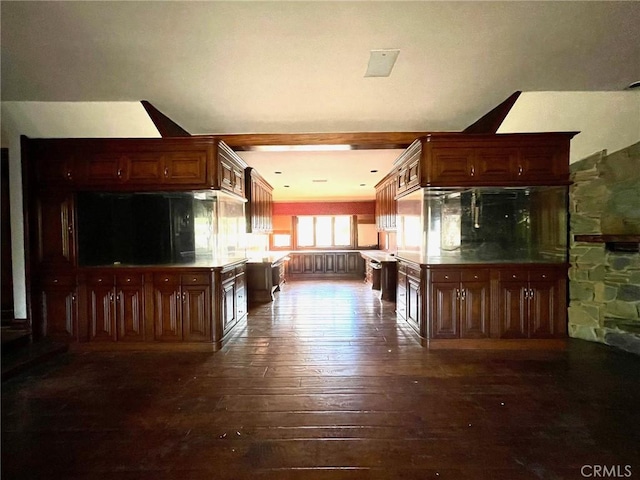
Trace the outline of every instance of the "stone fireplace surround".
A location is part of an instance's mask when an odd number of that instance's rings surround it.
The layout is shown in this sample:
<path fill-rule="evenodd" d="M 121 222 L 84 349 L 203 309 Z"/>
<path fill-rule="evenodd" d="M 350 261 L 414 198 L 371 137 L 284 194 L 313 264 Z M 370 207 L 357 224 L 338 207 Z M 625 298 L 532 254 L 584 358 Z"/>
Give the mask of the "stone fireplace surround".
<path fill-rule="evenodd" d="M 640 243 L 640 142 L 608 155 L 604 150 L 571 165 L 570 218 L 569 323 L 569 336 L 607 344 L 640 355 L 640 254 L 635 247 Z"/>

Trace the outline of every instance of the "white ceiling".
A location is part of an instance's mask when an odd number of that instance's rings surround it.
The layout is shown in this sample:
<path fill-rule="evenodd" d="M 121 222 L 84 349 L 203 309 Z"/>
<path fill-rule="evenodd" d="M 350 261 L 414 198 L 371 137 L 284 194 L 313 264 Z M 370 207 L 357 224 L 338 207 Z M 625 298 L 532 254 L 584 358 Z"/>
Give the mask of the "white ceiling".
<path fill-rule="evenodd" d="M 640 2 L 405 2 L 387 1 L 343 2 L 187 2 L 83 2 L 26 2 L 1 1 L 2 101 L 126 101 L 146 99 L 192 134 L 237 133 L 273 133 L 462 130 L 515 91 L 595 91 L 620 90 L 640 78 Z M 304 155 L 246 152 L 245 158 L 276 186 L 276 200 L 320 198 L 373 198 L 371 169 L 379 169 L 380 176 L 388 171 L 396 151 L 354 151 Z M 392 74 L 389 78 L 364 77 L 370 49 L 401 49 Z M 323 173 L 336 188 L 326 191 L 309 181 Z M 276 170 L 297 176 L 288 189 L 280 188 L 286 176 L 273 177 Z"/>

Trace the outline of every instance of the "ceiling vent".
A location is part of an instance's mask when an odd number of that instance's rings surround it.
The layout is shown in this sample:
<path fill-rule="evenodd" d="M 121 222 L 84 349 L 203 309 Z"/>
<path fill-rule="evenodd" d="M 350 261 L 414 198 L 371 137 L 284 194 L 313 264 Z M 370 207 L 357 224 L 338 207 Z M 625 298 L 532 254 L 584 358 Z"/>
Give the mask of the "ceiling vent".
<path fill-rule="evenodd" d="M 367 70 L 364 77 L 388 77 L 391 73 L 393 67 L 400 52 L 400 49 L 380 49 L 376 50 L 371 50 Z"/>

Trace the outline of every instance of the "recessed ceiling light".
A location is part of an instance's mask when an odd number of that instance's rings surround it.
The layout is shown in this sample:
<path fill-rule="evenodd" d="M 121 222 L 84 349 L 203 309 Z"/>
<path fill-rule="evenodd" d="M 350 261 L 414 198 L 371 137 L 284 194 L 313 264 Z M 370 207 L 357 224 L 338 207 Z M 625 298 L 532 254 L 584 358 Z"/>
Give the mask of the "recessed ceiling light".
<path fill-rule="evenodd" d="M 359 185 L 362 186 L 360 187 L 365 186 L 367 185 L 363 183 Z"/>
<path fill-rule="evenodd" d="M 326 183 L 327 181 L 327 179 L 313 179 L 312 182 L 315 183 Z"/>
<path fill-rule="evenodd" d="M 284 188 L 288 188 L 291 186 L 288 185 L 284 185 Z"/>
<path fill-rule="evenodd" d="M 371 50 L 367 69 L 364 77 L 387 77 L 389 76 L 399 54 L 400 50 L 398 49 L 379 49 L 375 50 Z"/>
<path fill-rule="evenodd" d="M 375 169 L 373 170 L 371 170 L 370 173 L 376 173 L 379 171 Z"/>
<path fill-rule="evenodd" d="M 278 174 L 282 174 L 282 172 L 280 171 L 276 171 L 273 173 Z"/>

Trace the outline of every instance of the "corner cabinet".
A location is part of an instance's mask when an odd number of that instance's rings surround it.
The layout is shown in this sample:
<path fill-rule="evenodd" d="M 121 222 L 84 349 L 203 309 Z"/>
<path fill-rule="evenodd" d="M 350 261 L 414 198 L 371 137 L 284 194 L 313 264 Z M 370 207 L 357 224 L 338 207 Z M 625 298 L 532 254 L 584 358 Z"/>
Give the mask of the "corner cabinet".
<path fill-rule="evenodd" d="M 247 233 L 270 233 L 273 229 L 273 188 L 253 167 L 248 167 L 245 171 L 245 190 L 247 201 L 246 213 Z"/>

